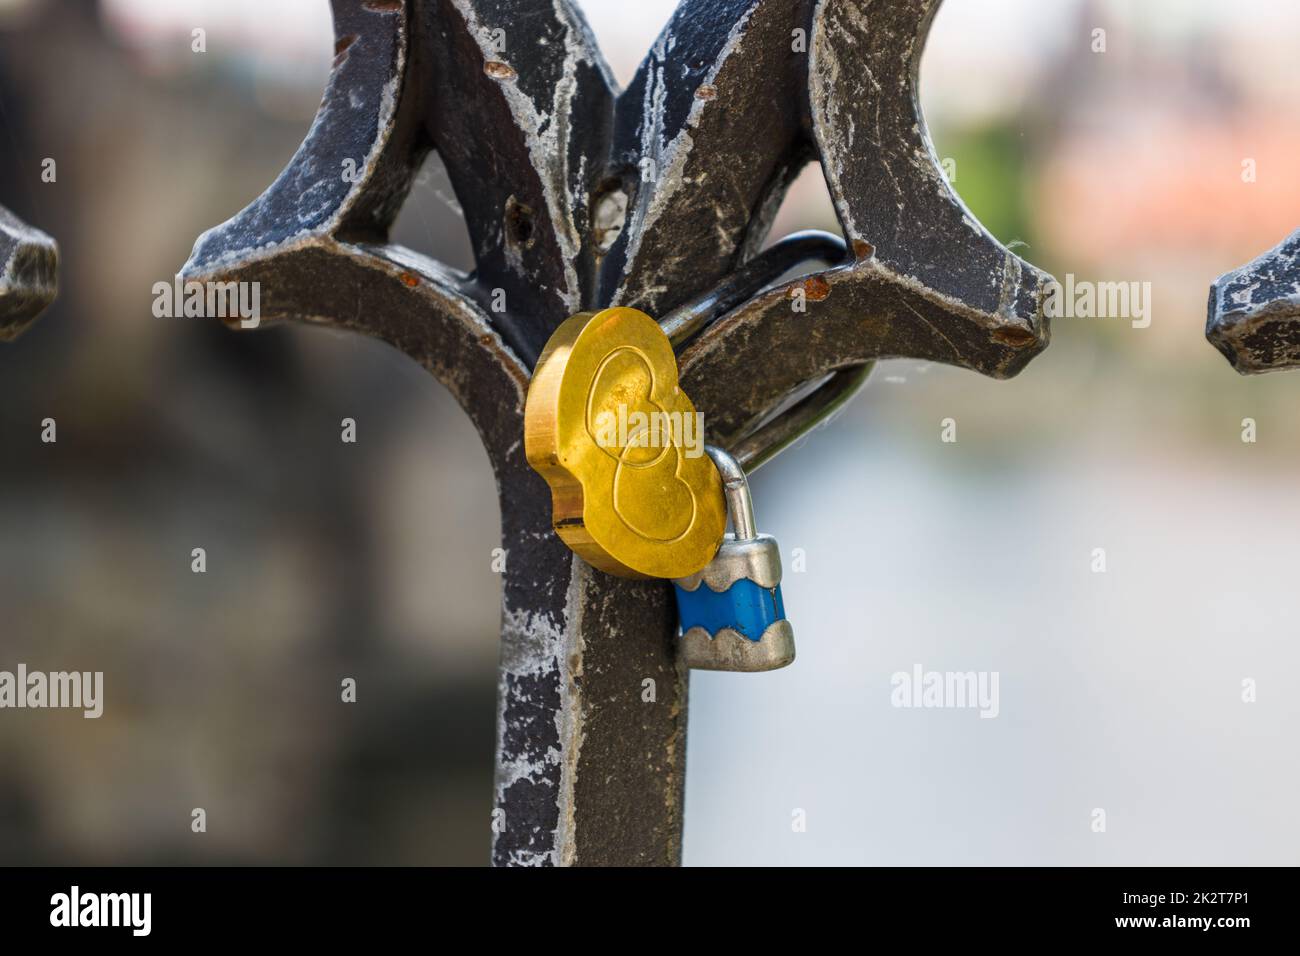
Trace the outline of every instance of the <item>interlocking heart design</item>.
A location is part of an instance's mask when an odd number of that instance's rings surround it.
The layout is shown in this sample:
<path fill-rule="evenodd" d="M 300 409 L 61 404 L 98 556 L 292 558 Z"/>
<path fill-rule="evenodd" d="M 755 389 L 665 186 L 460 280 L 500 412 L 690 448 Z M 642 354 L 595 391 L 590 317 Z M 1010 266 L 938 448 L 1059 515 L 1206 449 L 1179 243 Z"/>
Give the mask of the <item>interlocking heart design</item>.
<path fill-rule="evenodd" d="M 703 569 L 716 552 L 725 531 L 725 506 L 718 472 L 707 456 L 690 456 L 682 446 L 680 429 L 650 426 L 695 418 L 695 407 L 679 386 L 676 360 L 669 340 L 655 320 L 638 310 L 623 307 L 576 315 L 561 325 L 545 348 L 530 386 L 525 413 L 525 451 L 529 462 L 552 486 L 553 525 L 564 541 L 592 565 L 620 576 L 675 578 Z M 610 428 L 611 421 L 642 423 L 631 430 Z"/>

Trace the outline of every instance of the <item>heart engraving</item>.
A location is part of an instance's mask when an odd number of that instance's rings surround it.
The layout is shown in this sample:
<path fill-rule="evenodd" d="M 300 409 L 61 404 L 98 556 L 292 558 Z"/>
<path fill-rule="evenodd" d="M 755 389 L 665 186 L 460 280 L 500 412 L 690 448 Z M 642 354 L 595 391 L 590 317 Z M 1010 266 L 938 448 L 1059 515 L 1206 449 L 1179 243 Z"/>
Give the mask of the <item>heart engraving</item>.
<path fill-rule="evenodd" d="M 596 567 L 619 576 L 677 578 L 699 571 L 713 558 L 725 532 L 725 504 L 718 472 L 703 451 L 694 406 L 679 386 L 677 364 L 669 340 L 656 321 L 636 309 L 618 307 L 572 317 L 560 325 L 543 351 L 529 389 L 525 413 L 525 451 L 528 461 L 551 485 L 554 529 L 571 548 Z M 698 448 L 685 442 L 690 433 L 699 438 Z"/>

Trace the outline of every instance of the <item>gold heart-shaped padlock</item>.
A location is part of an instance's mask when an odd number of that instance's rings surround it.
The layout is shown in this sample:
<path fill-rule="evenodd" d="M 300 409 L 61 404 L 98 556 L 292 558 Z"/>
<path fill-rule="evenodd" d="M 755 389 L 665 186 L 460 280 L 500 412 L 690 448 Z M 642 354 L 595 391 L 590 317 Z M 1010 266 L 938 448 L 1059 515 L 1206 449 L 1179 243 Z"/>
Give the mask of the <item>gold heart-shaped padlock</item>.
<path fill-rule="evenodd" d="M 618 307 L 572 316 L 558 327 L 542 353 L 528 391 L 525 413 L 525 453 L 530 465 L 544 477 L 552 489 L 553 527 L 568 546 L 597 568 L 624 577 L 680 578 L 698 572 L 713 558 L 724 536 L 726 521 L 725 499 L 717 470 L 704 450 L 704 438 L 694 406 L 679 386 L 676 358 L 668 338 L 656 320 L 634 308 Z"/>

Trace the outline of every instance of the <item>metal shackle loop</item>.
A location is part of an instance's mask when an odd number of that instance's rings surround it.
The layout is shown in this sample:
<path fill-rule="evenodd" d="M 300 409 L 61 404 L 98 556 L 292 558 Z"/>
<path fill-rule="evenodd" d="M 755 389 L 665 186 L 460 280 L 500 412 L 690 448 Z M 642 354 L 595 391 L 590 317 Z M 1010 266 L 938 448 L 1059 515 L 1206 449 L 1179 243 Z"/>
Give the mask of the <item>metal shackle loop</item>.
<path fill-rule="evenodd" d="M 735 540 L 740 541 L 757 539 L 756 525 L 752 500 L 745 472 L 736 459 L 720 448 L 706 444 L 705 449 L 717 468 L 722 480 L 729 515 L 733 524 Z"/>

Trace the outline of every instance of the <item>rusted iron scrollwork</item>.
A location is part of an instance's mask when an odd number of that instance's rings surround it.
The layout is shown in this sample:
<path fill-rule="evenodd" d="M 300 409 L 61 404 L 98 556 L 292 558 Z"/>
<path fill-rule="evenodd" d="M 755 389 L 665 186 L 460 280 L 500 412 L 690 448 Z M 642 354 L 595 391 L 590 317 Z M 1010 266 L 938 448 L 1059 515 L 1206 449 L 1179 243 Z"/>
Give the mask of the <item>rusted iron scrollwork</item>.
<path fill-rule="evenodd" d="M 57 292 L 57 275 L 58 257 L 56 244 L 49 236 L 25 224 L 6 209 L 0 206 L 0 341 L 12 340 L 30 325 L 53 301 Z"/>
<path fill-rule="evenodd" d="M 1212 286 L 1208 305 L 1207 338 L 1241 374 L 1251 374 L 1300 367 L 1300 231 L 1296 231 L 1276 247 L 1249 263 L 1218 278 Z"/>
<path fill-rule="evenodd" d="M 668 586 L 609 578 L 576 559 L 550 530 L 550 491 L 524 461 L 522 411 L 530 371 L 552 329 L 574 312 L 621 303 L 673 320 L 685 387 L 705 417 L 708 440 L 758 463 L 849 397 L 878 357 L 921 357 L 1005 378 L 1019 372 L 1048 342 L 1041 300 L 1048 277 L 996 242 L 954 195 L 933 153 L 918 106 L 916 71 L 938 0 L 685 0 L 626 89 L 619 93 L 580 13 L 563 0 L 333 0 L 337 56 L 319 114 L 294 159 L 264 194 L 232 219 L 200 237 L 182 274 L 188 281 L 260 281 L 263 316 L 316 322 L 377 336 L 419 361 L 453 392 L 477 427 L 496 471 L 508 559 L 504 589 L 493 861 L 497 864 L 673 864 L 680 859 L 687 680 L 674 655 L 675 617 Z M 465 275 L 388 241 L 389 229 L 428 151 L 440 153 L 464 212 L 477 268 Z M 774 285 L 753 269 L 781 199 L 799 169 L 820 161 L 845 238 L 803 237 L 765 253 L 767 267 L 820 248 L 826 270 Z M 828 384 L 774 420 L 773 413 L 819 380 Z M 656 681 L 656 703 L 641 700 L 645 679 Z"/>

